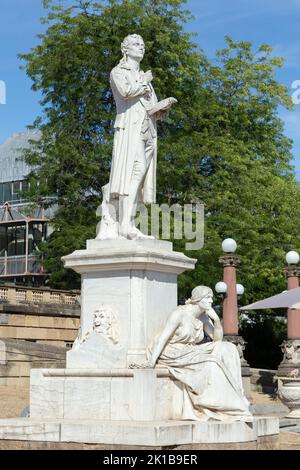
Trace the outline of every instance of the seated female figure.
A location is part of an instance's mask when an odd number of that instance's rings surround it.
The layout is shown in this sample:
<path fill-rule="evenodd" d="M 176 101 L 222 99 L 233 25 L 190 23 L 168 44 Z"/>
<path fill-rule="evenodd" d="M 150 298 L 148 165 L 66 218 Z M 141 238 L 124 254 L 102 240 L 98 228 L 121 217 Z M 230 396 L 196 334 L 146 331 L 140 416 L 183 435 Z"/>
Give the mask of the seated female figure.
<path fill-rule="evenodd" d="M 184 385 L 184 402 L 182 418 L 186 419 L 199 420 L 212 418 L 222 420 L 235 420 L 252 421 L 252 416 L 249 411 L 249 403 L 244 395 L 242 383 L 240 358 L 236 346 L 229 342 L 223 342 L 223 331 L 220 319 L 212 307 L 213 295 L 211 288 L 199 286 L 192 291 L 192 295 L 185 305 L 177 307 L 170 315 L 162 332 L 155 340 L 151 348 L 148 361 L 143 366 L 150 367 L 160 366 L 169 368 L 170 373 Z M 205 335 L 210 338 L 209 342 L 205 341 Z"/>

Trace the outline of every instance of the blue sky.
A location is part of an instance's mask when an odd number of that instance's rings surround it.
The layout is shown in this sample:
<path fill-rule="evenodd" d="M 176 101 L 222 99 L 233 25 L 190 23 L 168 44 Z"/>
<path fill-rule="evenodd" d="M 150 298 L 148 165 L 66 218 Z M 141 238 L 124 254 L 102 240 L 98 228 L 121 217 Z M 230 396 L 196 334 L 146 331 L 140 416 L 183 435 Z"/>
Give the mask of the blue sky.
<path fill-rule="evenodd" d="M 215 50 L 224 46 L 224 35 L 230 35 L 236 40 L 249 40 L 255 44 L 268 43 L 274 48 L 275 54 L 285 57 L 286 61 L 284 67 L 277 73 L 277 78 L 293 92 L 291 85 L 293 81 L 300 80 L 300 0 L 188 0 L 187 6 L 196 18 L 187 25 L 187 30 L 198 33 L 195 40 L 206 52 L 210 58 L 214 57 Z M 40 18 L 44 13 L 41 0 L 0 0 L 1 26 L 0 31 L 0 80 L 5 82 L 7 89 L 5 105 L 0 104 L 0 143 L 4 142 L 14 132 L 23 130 L 40 114 L 39 95 L 31 90 L 31 82 L 26 76 L 25 72 L 19 69 L 20 62 L 16 54 L 29 52 L 30 48 L 38 43 L 37 34 L 43 32 L 44 28 L 40 23 Z M 280 115 L 285 122 L 286 128 L 286 134 L 294 140 L 294 163 L 296 167 L 298 179 L 300 180 L 300 104 L 292 111 L 279 110 Z M 69 4 L 72 0 L 66 0 Z"/>

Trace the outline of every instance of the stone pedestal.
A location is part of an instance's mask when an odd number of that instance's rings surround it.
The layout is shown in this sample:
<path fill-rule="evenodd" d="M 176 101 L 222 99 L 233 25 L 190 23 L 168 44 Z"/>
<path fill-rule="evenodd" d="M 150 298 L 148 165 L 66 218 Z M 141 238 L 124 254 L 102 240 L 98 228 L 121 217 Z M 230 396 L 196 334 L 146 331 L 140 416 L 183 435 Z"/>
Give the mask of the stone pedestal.
<path fill-rule="evenodd" d="M 44 442 L 54 442 L 63 444 L 70 443 L 102 444 L 104 450 L 113 449 L 147 449 L 151 450 L 162 449 L 166 451 L 180 448 L 185 451 L 192 449 L 208 449 L 202 444 L 215 444 L 217 449 L 222 448 L 223 443 L 243 443 L 242 449 L 246 446 L 252 445 L 253 450 L 257 448 L 257 442 L 262 439 L 264 443 L 274 442 L 279 433 L 279 422 L 278 417 L 259 416 L 254 418 L 254 423 L 235 422 L 231 423 L 215 421 L 202 422 L 190 421 L 158 421 L 150 422 L 143 421 L 137 422 L 129 421 L 105 421 L 97 419 L 50 419 L 44 418 L 36 419 L 20 418 L 0 419 L 0 440 L 13 440 Z"/>
<path fill-rule="evenodd" d="M 184 407 L 184 388 L 181 383 L 172 378 L 167 369 L 154 369 L 84 369 L 33 369 L 31 373 L 30 394 L 30 417 L 34 419 L 84 419 L 91 420 L 95 419 L 107 421 L 160 421 L 181 419 Z"/>
<path fill-rule="evenodd" d="M 98 419 L 110 421 L 157 421 L 181 419 L 184 406 L 184 387 L 171 377 L 167 369 L 128 369 L 131 363 L 142 363 L 146 358 L 146 351 L 156 335 L 163 329 L 169 314 L 177 307 L 177 277 L 182 271 L 193 269 L 196 261 L 174 251 L 170 242 L 147 239 L 132 241 L 120 240 L 87 240 L 87 250 L 77 251 L 63 258 L 65 267 L 70 268 L 81 274 L 82 283 L 81 296 L 81 328 L 72 350 L 67 353 L 67 368 L 62 370 L 37 369 L 32 371 L 30 395 L 30 416 L 34 419 Z"/>
<path fill-rule="evenodd" d="M 122 240 L 87 240 L 87 250 L 76 251 L 63 259 L 66 268 L 71 268 L 81 274 L 82 281 L 81 292 L 81 331 L 74 347 L 67 355 L 67 368 L 103 369 L 118 368 L 127 368 L 131 363 L 145 360 L 147 347 L 165 324 L 168 316 L 177 305 L 177 275 L 185 271 L 194 269 L 196 260 L 186 257 L 183 253 L 174 252 L 170 242 L 147 239 L 134 241 Z"/>
<path fill-rule="evenodd" d="M 81 300 L 81 329 L 72 349 L 67 354 L 67 368 L 62 370 L 38 369 L 31 372 L 30 415 L 32 419 L 98 419 L 112 421 L 147 421 L 180 419 L 183 413 L 184 389 L 182 385 L 171 378 L 167 369 L 127 369 L 132 362 L 140 363 L 146 359 L 146 351 L 154 337 L 161 331 L 165 324 L 168 316 L 177 306 L 177 276 L 183 271 L 194 268 L 195 260 L 173 251 L 172 243 L 150 239 L 134 241 L 124 240 L 87 240 L 87 250 L 77 251 L 63 258 L 66 267 L 71 268 L 81 274 L 82 281 Z"/>

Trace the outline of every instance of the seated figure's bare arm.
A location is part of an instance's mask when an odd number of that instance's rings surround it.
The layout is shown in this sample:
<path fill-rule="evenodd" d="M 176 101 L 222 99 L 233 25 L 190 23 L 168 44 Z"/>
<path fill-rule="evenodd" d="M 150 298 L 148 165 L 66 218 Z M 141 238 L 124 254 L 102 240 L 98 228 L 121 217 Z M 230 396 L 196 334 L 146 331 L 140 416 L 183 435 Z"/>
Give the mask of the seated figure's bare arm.
<path fill-rule="evenodd" d="M 174 333 L 178 327 L 180 323 L 181 313 L 177 308 L 169 317 L 165 326 L 162 332 L 159 336 L 157 340 L 154 344 L 151 356 L 149 359 L 149 363 L 154 367 L 159 357 L 166 345 L 168 341 Z"/>
<path fill-rule="evenodd" d="M 181 320 L 182 312 L 178 308 L 173 311 L 169 317 L 165 326 L 160 335 L 159 335 L 154 343 L 152 350 L 151 355 L 147 361 L 140 365 L 136 364 L 131 365 L 132 368 L 139 368 L 137 367 L 144 368 L 148 367 L 150 368 L 154 368 L 157 361 L 163 350 L 166 346 L 169 340 L 172 336 L 180 324 Z"/>
<path fill-rule="evenodd" d="M 211 308 L 204 313 L 207 315 L 205 315 L 203 323 L 203 328 L 206 334 L 214 341 L 222 341 L 223 337 L 223 330 L 220 319 L 214 309 Z"/>

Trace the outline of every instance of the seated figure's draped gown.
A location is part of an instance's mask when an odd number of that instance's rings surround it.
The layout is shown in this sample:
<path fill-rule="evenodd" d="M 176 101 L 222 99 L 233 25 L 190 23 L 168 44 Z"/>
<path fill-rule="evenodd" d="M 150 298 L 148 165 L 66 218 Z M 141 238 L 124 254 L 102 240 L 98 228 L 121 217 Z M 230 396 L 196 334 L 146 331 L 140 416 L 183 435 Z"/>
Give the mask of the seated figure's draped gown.
<path fill-rule="evenodd" d="M 240 358 L 236 346 L 229 342 L 217 341 L 205 342 L 204 328 L 209 323 L 212 330 L 212 324 L 206 315 L 202 314 L 196 319 L 192 310 L 199 307 L 192 305 L 178 306 L 177 309 L 184 309 L 183 321 L 172 336 L 159 357 L 157 365 L 167 367 L 173 376 L 185 385 L 184 395 L 183 418 L 190 419 L 203 419 L 214 418 L 220 420 L 236 420 L 251 421 L 252 416 L 249 411 L 249 403 L 244 395 L 242 383 Z"/>

